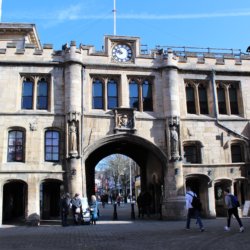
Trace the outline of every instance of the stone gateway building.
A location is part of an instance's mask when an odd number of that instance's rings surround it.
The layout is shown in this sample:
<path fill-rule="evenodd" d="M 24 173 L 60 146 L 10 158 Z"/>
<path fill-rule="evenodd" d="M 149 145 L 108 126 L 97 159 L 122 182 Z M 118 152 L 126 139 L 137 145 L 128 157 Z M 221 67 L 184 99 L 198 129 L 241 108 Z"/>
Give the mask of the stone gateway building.
<path fill-rule="evenodd" d="M 185 214 L 185 185 L 190 185 L 201 198 L 203 205 L 203 216 L 209 217 L 224 216 L 225 212 L 222 189 L 228 187 L 236 194 L 242 205 L 250 199 L 249 186 L 250 169 L 249 165 L 250 113 L 250 55 L 232 50 L 218 51 L 170 48 L 156 48 L 149 52 L 142 51 L 139 37 L 115 36 L 105 36 L 103 51 L 95 51 L 94 46 L 78 45 L 73 40 L 70 45 L 64 44 L 61 51 L 54 51 L 51 44 L 41 44 L 34 24 L 0 23 L 0 107 L 0 224 L 19 219 L 29 222 L 34 218 L 48 219 L 59 217 L 60 213 L 58 206 L 61 192 L 67 191 L 72 194 L 77 193 L 89 197 L 95 192 L 95 167 L 100 160 L 109 155 L 116 153 L 123 154 L 133 159 L 140 166 L 141 190 L 150 192 L 153 198 L 150 205 L 156 213 L 160 207 L 165 219 L 183 218 Z"/>

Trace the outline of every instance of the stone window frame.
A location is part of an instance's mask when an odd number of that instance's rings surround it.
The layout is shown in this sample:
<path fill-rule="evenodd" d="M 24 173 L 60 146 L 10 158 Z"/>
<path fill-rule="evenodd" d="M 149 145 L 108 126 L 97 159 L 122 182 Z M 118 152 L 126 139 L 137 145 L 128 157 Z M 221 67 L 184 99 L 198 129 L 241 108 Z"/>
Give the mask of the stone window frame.
<path fill-rule="evenodd" d="M 239 116 L 243 114 L 243 104 L 241 103 L 242 97 L 242 93 L 240 89 L 240 81 L 232 81 L 218 80 L 216 81 L 217 95 L 217 102 L 219 115 L 227 115 L 229 116 L 234 115 Z M 236 89 L 237 101 L 237 106 L 238 112 L 234 113 L 232 113 L 231 107 L 230 92 L 230 88 L 233 87 Z M 223 90 L 224 91 L 225 103 L 226 112 L 225 113 L 221 113 L 220 110 L 220 108 L 218 96 L 218 90 L 219 88 Z"/>
<path fill-rule="evenodd" d="M 131 82 L 135 82 L 137 84 L 138 88 L 138 109 L 136 109 L 136 111 L 143 112 L 153 112 L 154 110 L 154 99 L 153 95 L 154 91 L 154 78 L 151 76 L 128 76 L 128 86 L 130 86 Z M 143 102 L 143 84 L 145 81 L 149 82 L 149 83 L 151 86 L 151 103 L 152 109 L 150 110 L 145 110 L 144 107 Z M 131 108 L 135 108 L 130 106 L 130 89 L 129 91 L 129 107 Z"/>
<path fill-rule="evenodd" d="M 194 147 L 195 149 L 196 154 L 195 155 L 196 160 L 197 158 L 196 162 L 190 162 L 184 161 L 184 164 L 202 164 L 203 160 L 203 150 L 202 150 L 204 146 L 203 145 L 200 141 L 196 140 L 191 140 L 193 141 L 184 141 L 183 144 L 183 159 L 187 159 L 185 157 L 185 147 Z"/>
<path fill-rule="evenodd" d="M 186 100 L 186 106 L 187 114 L 206 115 L 210 115 L 209 104 L 209 81 L 205 80 L 201 80 L 185 79 L 184 82 L 185 86 Z M 199 87 L 202 86 L 205 88 L 206 92 L 207 110 L 209 112 L 205 113 L 201 113 L 200 100 L 200 96 Z M 193 108 L 195 111 L 191 113 L 192 112 L 188 112 L 187 89 L 188 87 L 193 88 L 194 94 L 194 106 Z"/>
<path fill-rule="evenodd" d="M 46 128 L 44 132 L 44 161 L 47 162 L 60 162 L 60 155 L 61 151 L 60 146 L 61 142 L 60 144 L 61 140 L 61 134 L 59 130 L 60 129 L 52 128 Z M 58 134 L 58 160 L 46 160 L 46 133 L 48 132 L 57 132 Z"/>
<path fill-rule="evenodd" d="M 17 162 L 23 162 L 24 164 L 25 160 L 26 146 L 26 130 L 24 128 L 20 127 L 10 127 L 7 131 L 8 134 L 7 139 L 7 147 L 6 162 L 10 163 Z M 14 131 L 19 132 L 23 133 L 22 134 L 22 159 L 20 160 L 8 160 L 9 152 L 9 140 L 10 132 L 16 132 Z"/>
<path fill-rule="evenodd" d="M 245 162 L 246 161 L 245 156 L 246 158 L 246 146 L 244 141 L 242 140 L 234 140 L 230 142 L 230 162 L 233 163 Z M 233 158 L 232 146 L 236 146 L 240 148 L 240 152 L 242 161 L 236 161 L 234 157 Z"/>
<path fill-rule="evenodd" d="M 108 84 L 110 80 L 114 80 L 117 84 L 117 103 L 119 107 L 120 99 L 120 95 L 119 97 L 120 89 L 120 85 L 121 79 L 120 81 L 120 76 L 114 75 L 108 75 L 92 74 L 94 75 L 90 75 L 91 83 L 91 106 L 93 110 L 102 110 L 106 111 L 111 109 L 108 108 Z M 93 101 L 93 84 L 95 80 L 99 80 L 102 84 L 102 109 L 100 109 L 94 108 Z"/>
<path fill-rule="evenodd" d="M 25 111 L 29 110 L 34 111 L 34 110 L 43 111 L 50 111 L 51 109 L 52 92 L 51 87 L 52 89 L 51 79 L 51 75 L 49 74 L 37 74 L 23 73 L 21 75 L 20 73 L 21 89 L 20 97 L 21 95 L 20 106 L 21 110 L 25 110 Z M 22 108 L 22 99 L 23 95 L 22 94 L 23 88 L 23 84 L 26 80 L 32 82 L 33 84 L 32 103 L 32 108 L 30 109 L 26 109 Z M 45 109 L 39 109 L 38 106 L 38 85 L 40 81 L 44 81 L 47 82 L 48 86 L 47 91 L 47 108 Z"/>

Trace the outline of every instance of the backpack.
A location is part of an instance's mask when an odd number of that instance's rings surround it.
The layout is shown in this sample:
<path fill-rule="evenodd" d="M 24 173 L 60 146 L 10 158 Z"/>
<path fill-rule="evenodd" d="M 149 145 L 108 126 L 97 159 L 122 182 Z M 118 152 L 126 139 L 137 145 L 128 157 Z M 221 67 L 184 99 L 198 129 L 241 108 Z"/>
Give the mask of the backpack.
<path fill-rule="evenodd" d="M 195 195 L 194 196 L 188 193 L 189 195 L 193 197 L 191 204 L 194 209 L 201 211 L 202 209 L 202 204 L 199 198 Z"/>
<path fill-rule="evenodd" d="M 233 208 L 241 207 L 240 206 L 239 202 L 236 196 L 234 195 L 229 195 L 231 199 L 231 201 Z"/>

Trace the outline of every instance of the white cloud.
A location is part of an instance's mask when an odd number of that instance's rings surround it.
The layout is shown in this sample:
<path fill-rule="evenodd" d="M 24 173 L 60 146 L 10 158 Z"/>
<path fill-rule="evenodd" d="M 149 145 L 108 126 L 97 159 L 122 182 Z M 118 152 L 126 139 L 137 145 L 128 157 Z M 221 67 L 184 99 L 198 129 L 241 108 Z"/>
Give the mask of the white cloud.
<path fill-rule="evenodd" d="M 79 4 L 77 5 L 73 5 L 68 7 L 67 9 L 59 11 L 60 12 L 56 13 L 55 17 L 57 17 L 57 19 L 61 21 L 68 20 L 75 20 L 80 19 L 81 14 L 82 10 L 82 6 Z"/>
<path fill-rule="evenodd" d="M 145 13 L 139 14 L 141 13 L 133 14 L 117 14 L 117 19 L 150 20 L 160 20 L 181 19 L 199 19 L 216 18 L 233 17 L 237 17 L 250 16 L 250 11 L 241 11 L 237 12 L 231 12 L 209 13 L 187 14 L 178 14 L 172 15 L 168 14 L 164 15 L 150 14 Z M 58 17 L 60 21 L 74 20 L 99 19 L 113 19 L 113 15 L 112 14 L 104 15 L 90 15 L 82 12 L 81 10 L 81 6 L 80 5 L 78 6 L 72 6 L 68 9 L 67 10 L 63 10 L 58 14 L 60 15 L 54 15 L 55 18 Z"/>
<path fill-rule="evenodd" d="M 68 21 L 79 20 L 113 19 L 113 15 L 111 11 L 101 14 L 90 14 L 89 7 L 79 4 L 77 5 L 71 5 L 65 9 L 60 10 L 53 12 L 46 13 L 46 15 L 36 14 L 35 13 L 31 14 L 23 13 L 23 15 L 18 14 L 18 18 L 24 20 L 28 18 L 32 18 L 34 20 L 47 20 L 51 24 L 56 24 Z M 129 14 L 121 14 L 117 13 L 117 19 L 122 19 L 145 20 L 167 20 L 176 19 L 174 20 L 183 19 L 202 19 L 215 18 L 238 17 L 246 17 L 250 16 L 250 10 L 235 10 L 237 11 L 225 12 L 221 12 L 189 14 L 173 14 L 175 15 L 167 14 L 162 15 L 158 14 L 137 13 Z M 13 12 L 12 14 L 14 17 L 15 15 Z"/>
<path fill-rule="evenodd" d="M 247 11 L 243 12 L 239 12 L 211 13 L 190 14 L 183 14 L 169 15 L 165 15 L 145 14 L 128 14 L 118 15 L 117 18 L 122 19 L 135 19 L 154 20 L 159 20 L 178 19 L 201 19 L 208 18 L 227 17 L 233 17 L 250 16 L 250 11 Z"/>

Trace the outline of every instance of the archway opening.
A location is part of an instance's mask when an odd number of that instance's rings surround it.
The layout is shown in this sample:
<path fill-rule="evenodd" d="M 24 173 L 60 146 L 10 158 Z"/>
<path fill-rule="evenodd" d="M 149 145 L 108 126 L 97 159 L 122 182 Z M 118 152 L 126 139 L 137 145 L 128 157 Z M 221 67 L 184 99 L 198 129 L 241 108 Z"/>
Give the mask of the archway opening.
<path fill-rule="evenodd" d="M 104 158 L 96 165 L 95 170 L 95 194 L 103 201 L 107 203 L 111 203 L 114 201 L 120 202 L 120 201 L 125 203 L 135 201 L 137 196 L 141 192 L 140 179 L 140 167 L 130 158 L 125 155 L 119 154 L 113 154 Z"/>
<path fill-rule="evenodd" d="M 13 224 L 20 223 L 24 222 L 27 209 L 27 185 L 25 182 L 17 180 L 11 180 L 3 186 L 3 223 Z"/>
<path fill-rule="evenodd" d="M 230 188 L 232 184 L 232 181 L 228 179 L 221 179 L 216 181 L 214 185 L 215 204 L 216 216 L 219 217 L 226 217 L 227 215 L 227 211 L 225 208 L 224 194 L 223 192 L 226 188 Z"/>
<path fill-rule="evenodd" d="M 62 189 L 62 181 L 56 180 L 45 180 L 40 186 L 40 203 L 41 219 L 45 220 L 58 219 L 60 215 L 60 193 Z"/>
<path fill-rule="evenodd" d="M 95 183 L 96 167 L 107 157 L 118 154 L 130 160 L 138 169 L 136 180 L 136 174 L 133 179 L 133 184 L 131 188 L 131 194 L 135 201 L 136 200 L 140 192 L 149 192 L 151 196 L 150 211 L 152 213 L 159 213 L 160 209 L 160 201 L 162 193 L 164 180 L 164 171 L 167 161 L 165 157 L 159 149 L 151 143 L 135 136 L 120 135 L 112 137 L 112 140 L 108 139 L 96 144 L 89 154 L 85 162 L 86 184 L 86 196 L 90 199 L 91 194 L 96 194 L 97 189 Z M 130 194 L 130 188 L 124 186 L 120 189 L 120 193 L 130 198 L 128 194 Z M 122 179 L 125 176 L 121 176 Z M 119 190 L 115 193 L 119 192 Z"/>
<path fill-rule="evenodd" d="M 200 199 L 202 203 L 202 215 L 204 216 L 208 216 L 209 214 L 209 207 L 208 190 L 209 184 L 211 181 L 209 177 L 205 175 L 199 174 L 191 174 L 187 176 L 186 177 L 186 187 L 189 186 L 193 192 L 195 192 Z"/>

